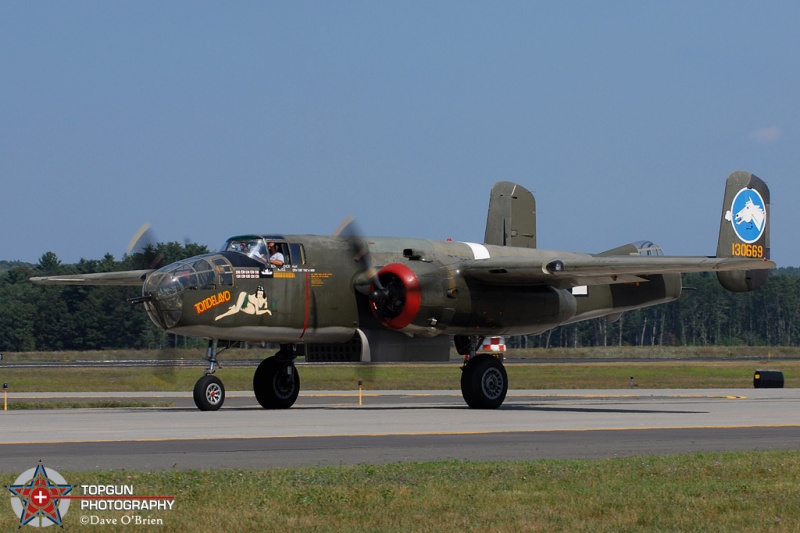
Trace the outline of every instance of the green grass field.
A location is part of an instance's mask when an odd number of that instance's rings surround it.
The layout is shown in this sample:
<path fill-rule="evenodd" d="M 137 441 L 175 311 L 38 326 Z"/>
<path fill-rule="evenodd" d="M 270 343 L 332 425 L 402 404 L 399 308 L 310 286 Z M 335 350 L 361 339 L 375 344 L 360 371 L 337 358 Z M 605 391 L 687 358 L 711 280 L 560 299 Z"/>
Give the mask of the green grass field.
<path fill-rule="evenodd" d="M 800 531 L 800 455 L 796 452 L 769 452 L 761 453 L 703 454 L 669 457 L 644 457 L 624 459 L 517 462 L 447 462 L 260 470 L 133 472 L 60 472 L 70 484 L 132 484 L 136 495 L 174 495 L 174 510 L 145 512 L 83 511 L 75 500 L 64 519 L 65 530 L 79 530 L 81 517 L 87 515 L 120 520 L 126 515 L 163 520 L 160 526 L 96 526 L 97 531 L 318 531 L 438 532 L 597 531 L 631 532 L 648 531 Z M 0 511 L 0 531 L 16 531 L 19 521 L 6 503 L 6 511 Z M 1 476 L 5 485 L 13 483 L 16 475 Z"/>
<path fill-rule="evenodd" d="M 753 386 L 753 374 L 757 368 L 777 368 L 783 371 L 787 388 L 800 386 L 800 361 L 793 360 L 777 361 L 680 361 L 660 359 L 651 361 L 616 362 L 512 363 L 506 365 L 511 389 L 617 389 L 629 387 L 631 376 L 637 388 L 748 388 Z M 203 367 L 103 368 L 81 368 L 65 363 L 59 367 L 25 368 L 0 368 L 0 381 L 8 383 L 10 393 L 18 392 L 161 391 L 191 391 L 195 382 L 203 373 Z M 360 379 L 365 390 L 410 390 L 433 389 L 458 390 L 460 386 L 460 371 L 458 361 L 443 364 L 319 365 L 301 365 L 298 370 L 303 390 L 357 390 Z M 251 390 L 254 367 L 223 367 L 217 374 L 229 390 Z"/>

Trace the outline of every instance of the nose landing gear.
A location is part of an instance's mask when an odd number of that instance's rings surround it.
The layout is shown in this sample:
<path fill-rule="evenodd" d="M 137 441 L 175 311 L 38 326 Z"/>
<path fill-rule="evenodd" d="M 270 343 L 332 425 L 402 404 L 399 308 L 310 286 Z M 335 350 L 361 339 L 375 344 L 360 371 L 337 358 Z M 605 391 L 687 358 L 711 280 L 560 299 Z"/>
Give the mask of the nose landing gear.
<path fill-rule="evenodd" d="M 224 402 L 225 396 L 225 389 L 220 379 L 212 375 L 204 375 L 195 384 L 193 395 L 196 406 L 202 411 L 209 411 L 218 410 Z"/>
<path fill-rule="evenodd" d="M 209 368 L 206 370 L 205 375 L 196 382 L 193 393 L 193 400 L 200 411 L 212 411 L 219 410 L 225 399 L 225 389 L 220 379 L 212 375 L 219 366 L 217 359 L 217 349 L 218 341 L 215 339 L 209 341 L 206 357 L 209 362 Z"/>

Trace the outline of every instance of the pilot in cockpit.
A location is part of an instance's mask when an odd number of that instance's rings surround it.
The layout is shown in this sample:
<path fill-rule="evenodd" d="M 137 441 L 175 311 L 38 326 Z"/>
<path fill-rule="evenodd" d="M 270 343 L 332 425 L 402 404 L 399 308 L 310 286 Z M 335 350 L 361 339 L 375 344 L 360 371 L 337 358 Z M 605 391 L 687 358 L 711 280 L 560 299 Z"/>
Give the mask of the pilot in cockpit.
<path fill-rule="evenodd" d="M 240 241 L 236 240 L 230 241 L 227 250 L 237 252 L 266 263 L 268 263 L 264 241 L 260 239 L 255 240 L 244 240 Z"/>
<path fill-rule="evenodd" d="M 285 260 L 284 255 L 279 251 L 274 242 L 268 242 L 269 258 L 269 264 L 278 268 L 283 267 Z"/>
<path fill-rule="evenodd" d="M 249 253 L 249 244 L 245 241 L 231 241 L 227 249 L 227 250 L 247 254 Z"/>

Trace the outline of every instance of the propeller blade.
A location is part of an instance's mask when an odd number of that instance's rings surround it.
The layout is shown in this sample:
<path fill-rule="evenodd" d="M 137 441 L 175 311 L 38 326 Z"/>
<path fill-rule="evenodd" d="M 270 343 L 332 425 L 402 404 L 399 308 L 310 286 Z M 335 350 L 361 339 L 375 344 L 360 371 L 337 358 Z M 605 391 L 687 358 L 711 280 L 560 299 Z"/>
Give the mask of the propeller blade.
<path fill-rule="evenodd" d="M 153 269 L 160 263 L 164 256 L 163 252 L 156 252 L 157 240 L 150 224 L 145 222 L 134 235 L 129 243 L 127 251 L 128 255 L 132 255 L 137 253 L 141 254 L 145 254 L 149 251 L 155 253 L 154 257 L 149 263 L 148 268 Z"/>
<path fill-rule="evenodd" d="M 360 265 L 362 271 L 370 279 L 375 289 L 370 295 L 370 299 L 374 301 L 373 298 L 386 298 L 386 291 L 378 276 L 378 272 L 373 263 L 368 243 L 361 233 L 357 225 L 353 216 L 348 216 L 341 223 L 334 233 L 334 237 L 340 238 L 346 240 L 350 246 L 353 256 L 354 261 Z"/>
<path fill-rule="evenodd" d="M 133 253 L 141 253 L 146 246 L 153 243 L 152 234 L 145 236 L 151 229 L 151 225 L 148 223 L 144 223 L 133 236 L 130 241 L 127 248 L 127 252 L 129 255 Z"/>

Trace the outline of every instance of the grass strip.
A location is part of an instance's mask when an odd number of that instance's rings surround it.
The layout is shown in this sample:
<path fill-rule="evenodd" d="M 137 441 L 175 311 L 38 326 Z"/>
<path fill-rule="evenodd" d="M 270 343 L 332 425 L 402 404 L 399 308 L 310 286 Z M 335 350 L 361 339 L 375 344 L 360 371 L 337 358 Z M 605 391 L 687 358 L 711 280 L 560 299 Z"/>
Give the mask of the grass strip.
<path fill-rule="evenodd" d="M 696 359 L 764 358 L 800 358 L 800 346 L 598 346 L 593 347 L 559 348 L 510 348 L 506 353 L 510 358 L 535 360 L 544 359 Z M 67 363 L 75 361 L 123 361 L 127 360 L 194 361 L 202 361 L 204 349 L 171 348 L 158 350 L 105 350 L 83 351 L 33 352 L 3 352 L 3 362 L 38 362 Z M 221 352 L 221 361 L 230 360 L 251 360 L 257 362 L 274 354 L 278 347 L 241 349 L 233 348 Z M 451 361 L 459 361 L 463 358 L 451 348 Z"/>
<path fill-rule="evenodd" d="M 783 370 L 787 389 L 800 386 L 800 361 L 682 361 L 659 360 L 651 362 L 529 363 L 506 364 L 511 389 L 627 389 L 633 376 L 635 386 L 641 388 L 752 388 L 755 369 L 766 367 Z M 64 367 L 20 368 L 0 368 L 0 381 L 9 383 L 9 393 L 23 392 L 191 391 L 203 371 L 197 367 L 107 368 Z M 363 382 L 364 390 L 417 390 L 430 389 L 459 390 L 461 374 L 459 364 L 454 362 L 443 364 L 380 364 L 304 365 L 299 368 L 302 390 L 357 390 L 359 381 Z M 251 390 L 254 367 L 224 367 L 217 374 L 229 390 Z"/>
<path fill-rule="evenodd" d="M 120 520 L 124 515 L 163 520 L 157 530 L 164 532 L 199 531 L 379 531 L 383 532 L 544 531 L 735 531 L 800 531 L 800 452 L 748 452 L 598 460 L 549 460 L 521 462 L 470 462 L 460 461 L 263 470 L 60 472 L 70 484 L 132 485 L 136 495 L 175 495 L 174 510 L 141 512 L 82 511 L 74 500 L 64 520 L 65 529 L 77 528 L 83 515 Z M 18 520 L 8 509 L 0 514 L 0 530 L 17 530 Z M 12 484 L 16 475 L 3 475 L 3 484 Z M 118 530 L 143 531 L 148 528 L 129 526 Z"/>

